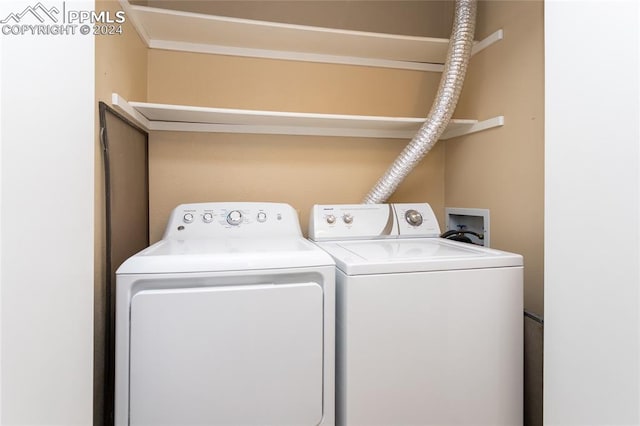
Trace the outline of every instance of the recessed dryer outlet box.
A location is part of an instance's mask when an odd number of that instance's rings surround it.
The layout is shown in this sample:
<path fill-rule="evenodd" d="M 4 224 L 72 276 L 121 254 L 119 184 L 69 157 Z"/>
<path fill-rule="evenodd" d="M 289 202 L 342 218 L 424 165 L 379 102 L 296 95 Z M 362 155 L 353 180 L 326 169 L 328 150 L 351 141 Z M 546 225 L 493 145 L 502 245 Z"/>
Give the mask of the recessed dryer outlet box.
<path fill-rule="evenodd" d="M 464 208 L 445 208 L 445 226 L 447 231 L 452 230 L 461 230 L 472 231 L 485 237 L 481 239 L 471 234 L 465 234 L 472 242 L 486 247 L 490 247 L 490 215 L 488 209 Z"/>

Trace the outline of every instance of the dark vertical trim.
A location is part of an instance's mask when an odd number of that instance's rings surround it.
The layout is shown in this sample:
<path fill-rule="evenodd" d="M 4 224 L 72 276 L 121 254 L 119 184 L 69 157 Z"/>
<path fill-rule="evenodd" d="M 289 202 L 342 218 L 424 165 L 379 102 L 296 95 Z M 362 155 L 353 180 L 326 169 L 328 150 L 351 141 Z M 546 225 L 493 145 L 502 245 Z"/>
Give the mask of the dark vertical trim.
<path fill-rule="evenodd" d="M 101 397 L 94 394 L 94 405 L 101 404 L 103 408 L 103 419 L 96 419 L 94 414 L 94 425 L 100 421 L 104 426 L 112 426 L 114 422 L 115 358 L 115 283 L 113 279 L 112 242 L 112 218 L 111 209 L 112 205 L 111 192 L 111 167 L 109 153 L 109 142 L 107 124 L 107 114 L 111 114 L 144 135 L 145 139 L 145 186 L 147 190 L 146 211 L 149 215 L 149 197 L 148 132 L 114 110 L 103 102 L 99 102 L 100 140 L 103 155 L 105 202 L 105 270 L 104 274 L 105 286 L 104 293 L 93 296 L 101 298 L 96 303 L 102 303 L 105 312 L 104 325 L 104 362 L 100 365 L 96 362 L 94 368 L 104 368 L 104 382 L 102 386 L 103 393 L 102 400 L 96 400 Z M 146 233 L 146 243 L 149 244 L 150 232 L 147 226 Z M 93 359 L 98 359 L 95 354 Z"/>
<path fill-rule="evenodd" d="M 113 378 L 114 374 L 113 367 L 114 364 L 113 353 L 111 346 L 112 336 L 111 289 L 111 272 L 112 268 L 111 259 L 111 215 L 109 214 L 111 205 L 110 188 L 110 167 L 106 115 L 107 105 L 100 101 L 99 106 L 100 130 L 100 140 L 103 158 L 104 176 L 105 206 L 105 255 L 106 253 L 104 276 L 105 289 L 104 293 L 98 295 L 102 300 L 106 317 L 103 318 L 104 326 L 103 347 L 105 352 L 103 355 L 103 365 L 99 366 L 104 370 L 102 388 L 104 394 L 95 397 L 102 397 L 102 402 L 95 401 L 94 404 L 101 403 L 103 417 L 101 421 L 104 426 L 108 426 L 113 425 Z M 93 424 L 98 423 L 95 419 Z"/>

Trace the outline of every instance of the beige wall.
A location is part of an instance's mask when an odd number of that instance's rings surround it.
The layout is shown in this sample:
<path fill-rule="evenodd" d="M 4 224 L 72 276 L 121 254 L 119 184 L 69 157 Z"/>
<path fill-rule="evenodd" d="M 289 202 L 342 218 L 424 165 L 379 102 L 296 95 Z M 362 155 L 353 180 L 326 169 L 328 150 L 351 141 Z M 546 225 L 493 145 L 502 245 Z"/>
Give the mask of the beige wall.
<path fill-rule="evenodd" d="M 426 116 L 440 79 L 439 73 L 355 66 L 190 53 L 159 50 L 149 50 L 148 102 L 170 103 L 203 106 L 344 114 L 416 116 Z"/>
<path fill-rule="evenodd" d="M 128 99 L 146 100 L 147 81 L 147 67 L 146 48 L 129 22 L 125 22 L 123 35 L 95 36 L 96 49 L 95 66 L 96 70 L 95 83 L 96 112 L 95 171 L 95 249 L 94 256 L 95 270 L 94 292 L 95 296 L 94 313 L 95 364 L 94 381 L 94 426 L 101 426 L 103 422 L 102 388 L 104 381 L 101 359 L 105 352 L 104 343 L 104 326 L 105 310 L 104 301 L 99 298 L 105 291 L 106 264 L 105 235 L 105 211 L 104 172 L 102 152 L 99 136 L 98 102 L 102 101 L 111 106 L 111 93 L 116 92 Z M 96 11 L 109 10 L 112 14 L 121 9 L 118 1 L 96 1 Z"/>
<path fill-rule="evenodd" d="M 290 203 L 298 210 L 305 232 L 311 205 L 318 203 L 359 203 L 408 141 L 356 138 L 154 132 L 150 140 L 150 186 L 151 236 L 152 242 L 160 238 L 171 209 L 179 203 L 205 201 L 277 201 Z M 148 56 L 148 101 L 153 102 L 219 107 L 327 113 L 396 116 L 426 116 L 437 88 L 440 73 L 340 65 L 150 50 Z M 392 200 L 430 202 L 442 221 L 444 209 L 444 147 L 439 145 L 399 189 Z"/>
<path fill-rule="evenodd" d="M 310 207 L 316 203 L 358 203 L 397 154 L 404 147 L 405 141 L 373 139 L 305 137 L 289 136 L 208 134 L 163 132 L 151 134 L 150 153 L 150 182 L 151 236 L 152 242 L 160 238 L 171 210 L 179 203 L 209 201 L 268 201 L 289 203 L 298 210 L 303 230 L 307 228 Z M 441 212 L 444 198 L 443 177 L 443 149 L 437 148 L 430 157 L 401 187 L 394 197 L 404 201 L 429 201 Z"/>
<path fill-rule="evenodd" d="M 447 207 L 470 207 L 490 209 L 492 247 L 522 253 L 525 259 L 525 308 L 539 314 L 543 314 L 543 241 L 544 187 L 544 97 L 543 1 L 532 1 L 480 1 L 478 11 L 477 38 L 481 38 L 500 28 L 504 28 L 504 39 L 477 55 L 471 62 L 456 116 L 484 119 L 499 115 L 505 115 L 505 127 L 447 141 L 445 152 L 445 203 Z"/>

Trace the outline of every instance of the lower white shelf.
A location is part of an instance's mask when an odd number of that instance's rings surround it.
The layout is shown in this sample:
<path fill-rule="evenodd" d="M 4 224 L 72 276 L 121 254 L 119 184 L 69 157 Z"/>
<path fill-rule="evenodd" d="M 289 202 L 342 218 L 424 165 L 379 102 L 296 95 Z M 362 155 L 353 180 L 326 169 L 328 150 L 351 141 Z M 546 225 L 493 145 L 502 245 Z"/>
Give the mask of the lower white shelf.
<path fill-rule="evenodd" d="M 136 102 L 130 102 L 114 92 L 112 96 L 112 105 L 119 111 L 146 129 L 152 131 L 172 131 L 265 134 L 328 136 L 411 139 L 424 122 L 426 118 L 414 117 L 391 117 L 266 111 L 200 107 Z M 483 121 L 460 119 L 452 119 L 440 139 L 444 140 L 504 125 L 504 116 L 498 116 Z"/>

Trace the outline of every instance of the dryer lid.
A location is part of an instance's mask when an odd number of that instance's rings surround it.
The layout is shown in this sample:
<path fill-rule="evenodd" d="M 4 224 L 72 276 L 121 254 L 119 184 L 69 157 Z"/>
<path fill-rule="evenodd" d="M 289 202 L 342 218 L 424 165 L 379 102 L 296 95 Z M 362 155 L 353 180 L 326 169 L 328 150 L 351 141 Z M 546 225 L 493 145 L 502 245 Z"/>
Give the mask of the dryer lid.
<path fill-rule="evenodd" d="M 308 267 L 335 265 L 331 257 L 310 242 L 302 238 L 295 237 L 291 238 L 247 238 L 162 240 L 133 256 L 123 263 L 116 274 L 186 273 L 193 272 L 214 272 Z"/>
<path fill-rule="evenodd" d="M 522 256 L 515 254 L 438 238 L 411 238 L 407 239 L 351 241 L 315 243 L 333 256 L 339 269 L 349 275 L 417 272 L 447 270 L 470 269 L 523 266 Z"/>

